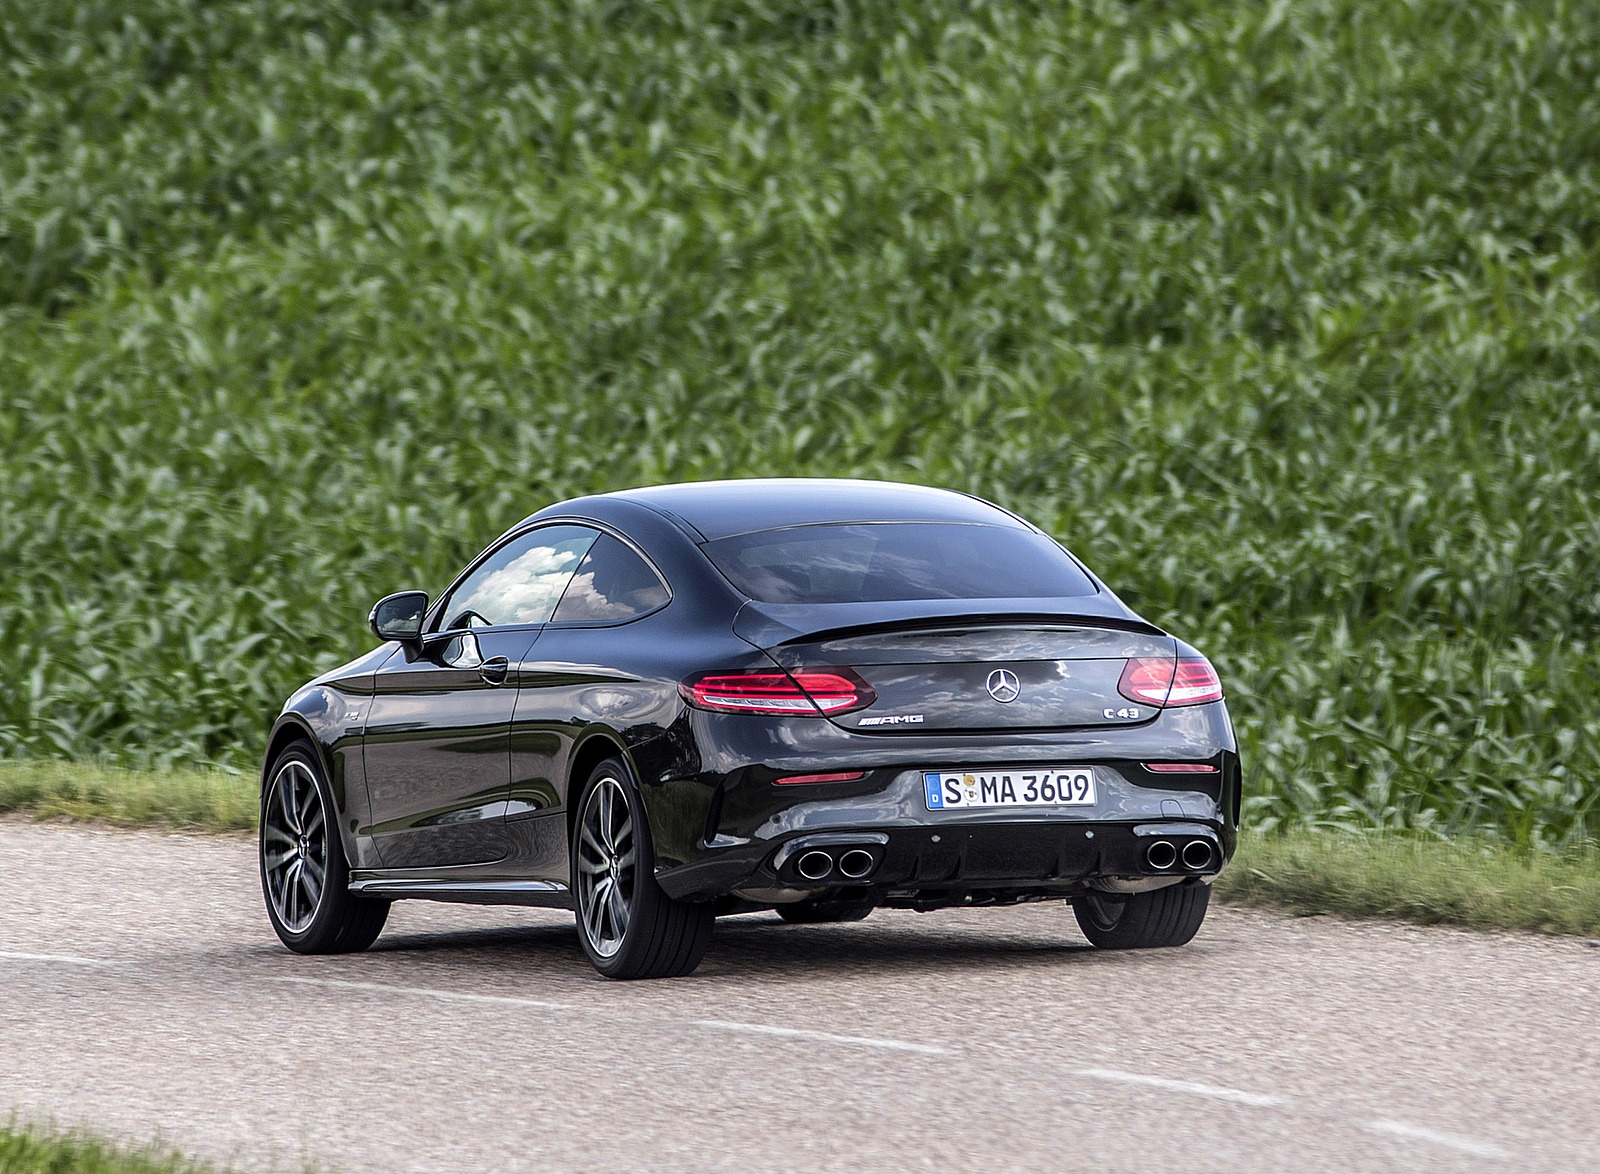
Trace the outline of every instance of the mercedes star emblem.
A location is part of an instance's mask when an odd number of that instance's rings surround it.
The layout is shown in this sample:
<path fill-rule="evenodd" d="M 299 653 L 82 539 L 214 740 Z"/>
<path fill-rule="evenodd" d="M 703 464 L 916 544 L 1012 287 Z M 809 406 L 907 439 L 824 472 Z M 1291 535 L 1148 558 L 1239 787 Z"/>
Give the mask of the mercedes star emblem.
<path fill-rule="evenodd" d="M 1016 699 L 1020 692 L 1020 683 L 1018 678 L 1012 671 L 999 669 L 990 673 L 986 682 L 987 691 L 998 702 L 1007 703 Z"/>

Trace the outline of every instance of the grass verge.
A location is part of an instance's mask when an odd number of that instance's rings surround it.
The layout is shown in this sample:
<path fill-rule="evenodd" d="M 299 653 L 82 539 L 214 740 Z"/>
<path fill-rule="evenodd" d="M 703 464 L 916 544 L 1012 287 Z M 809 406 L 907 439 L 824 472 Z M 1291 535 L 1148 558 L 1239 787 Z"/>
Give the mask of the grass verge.
<path fill-rule="evenodd" d="M 78 1133 L 57 1133 L 0 1123 L 0 1174 L 160 1174 L 210 1174 L 215 1168 L 160 1149 L 126 1150 L 99 1139 Z"/>
<path fill-rule="evenodd" d="M 1380 834 L 1313 833 L 1304 831 L 1244 836 L 1236 859 L 1217 884 L 1217 896 L 1228 902 L 1275 907 L 1296 913 L 1396 919 L 1420 923 L 1600 936 L 1600 855 L 1593 848 L 1563 853 L 1522 851 L 1480 839 L 1441 841 Z M 0 812 L 97 821 L 122 826 L 165 826 L 217 832 L 253 830 L 256 823 L 257 780 L 251 775 L 189 769 L 144 771 L 97 764 L 22 761 L 0 763 Z"/>
<path fill-rule="evenodd" d="M 26 813 L 36 817 L 93 820 L 121 826 L 167 826 L 217 832 L 251 830 L 256 826 L 258 781 L 250 775 L 196 769 L 140 770 L 90 763 L 43 761 L 0 762 L 0 813 Z"/>
<path fill-rule="evenodd" d="M 1561 853 L 1523 851 L 1478 840 L 1432 841 L 1385 835 L 1359 836 L 1303 832 L 1244 837 L 1232 866 L 1217 882 L 1217 895 L 1229 902 L 1269 906 L 1303 914 L 1335 914 L 1347 917 L 1396 919 L 1419 923 L 1600 936 L 1600 855 L 1592 848 Z"/>

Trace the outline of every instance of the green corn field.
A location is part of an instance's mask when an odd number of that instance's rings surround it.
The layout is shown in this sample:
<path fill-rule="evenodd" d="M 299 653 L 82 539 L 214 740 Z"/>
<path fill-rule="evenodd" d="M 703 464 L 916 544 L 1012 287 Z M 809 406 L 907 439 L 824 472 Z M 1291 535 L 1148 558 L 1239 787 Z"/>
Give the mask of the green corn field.
<path fill-rule="evenodd" d="M 442 586 L 461 563 L 518 518 L 566 496 L 661 481 L 767 475 L 870 476 L 971 490 L 1026 515 L 1062 538 L 1135 607 L 1207 651 L 1223 675 L 1246 758 L 1246 821 L 1257 827 L 1380 828 L 1565 847 L 1595 835 L 1600 772 L 1600 9 L 1556 0 L 954 2 L 950 0 L 366 0 L 0 0 L 0 756 L 250 767 L 284 697 L 307 677 L 370 646 L 364 615 L 380 593 Z"/>

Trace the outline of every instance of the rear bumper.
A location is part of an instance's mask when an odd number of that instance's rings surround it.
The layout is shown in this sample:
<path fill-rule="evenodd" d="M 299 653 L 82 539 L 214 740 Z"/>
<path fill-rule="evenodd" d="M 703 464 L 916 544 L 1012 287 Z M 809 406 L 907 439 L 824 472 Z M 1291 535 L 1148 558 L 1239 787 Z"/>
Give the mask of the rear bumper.
<path fill-rule="evenodd" d="M 1143 842 L 1156 833 L 1210 838 L 1220 868 L 1235 848 L 1241 777 L 1236 744 L 1223 702 L 1168 711 L 1140 727 L 1003 736 L 865 735 L 840 730 L 830 722 L 775 721 L 761 717 L 690 712 L 690 753 L 639 759 L 641 791 L 650 822 L 658 880 L 673 897 L 701 900 L 776 886 L 802 887 L 777 859 L 786 845 L 820 833 L 882 835 L 877 866 L 867 881 L 885 900 L 891 891 L 1025 887 L 1063 893 L 1098 879 L 1150 878 L 1141 856 Z M 928 810 L 922 771 L 1027 765 L 1093 766 L 1098 785 L 1094 807 Z M 775 780 L 788 775 L 846 770 L 866 771 L 861 781 L 781 786 Z M 1206 774 L 1154 774 L 1143 763 L 1205 763 L 1216 769 Z"/>
<path fill-rule="evenodd" d="M 1037 820 L 844 829 L 790 835 L 778 840 L 731 844 L 696 861 L 657 875 L 668 894 L 680 899 L 707 899 L 728 894 L 775 894 L 773 900 L 795 900 L 812 894 L 869 897 L 876 903 L 936 906 L 976 901 L 1067 895 L 1111 881 L 1168 882 L 1212 878 L 1224 866 L 1231 850 L 1217 824 L 1188 819 L 1133 822 Z M 873 866 L 862 875 L 848 875 L 840 866 L 851 851 L 870 856 Z M 1160 868 L 1151 862 L 1151 849 L 1158 844 L 1171 845 L 1173 863 Z M 831 863 L 827 872 L 802 868 L 803 863 L 824 857 Z"/>

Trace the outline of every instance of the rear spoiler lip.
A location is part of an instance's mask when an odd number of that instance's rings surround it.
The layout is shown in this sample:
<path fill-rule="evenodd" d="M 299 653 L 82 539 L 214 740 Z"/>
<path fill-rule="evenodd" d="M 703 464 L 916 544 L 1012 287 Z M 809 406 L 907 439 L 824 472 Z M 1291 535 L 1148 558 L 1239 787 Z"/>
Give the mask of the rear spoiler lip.
<path fill-rule="evenodd" d="M 1166 638 L 1171 634 L 1141 618 L 1120 604 L 1093 597 L 1073 600 L 1073 610 L 1042 608 L 1037 600 L 912 601 L 899 605 L 902 609 L 890 618 L 868 620 L 844 615 L 845 609 L 884 608 L 885 604 L 769 605 L 751 601 L 743 605 L 733 620 L 734 634 L 764 651 L 791 644 L 865 634 L 942 627 L 990 627 L 1020 624 L 1113 629 Z"/>

